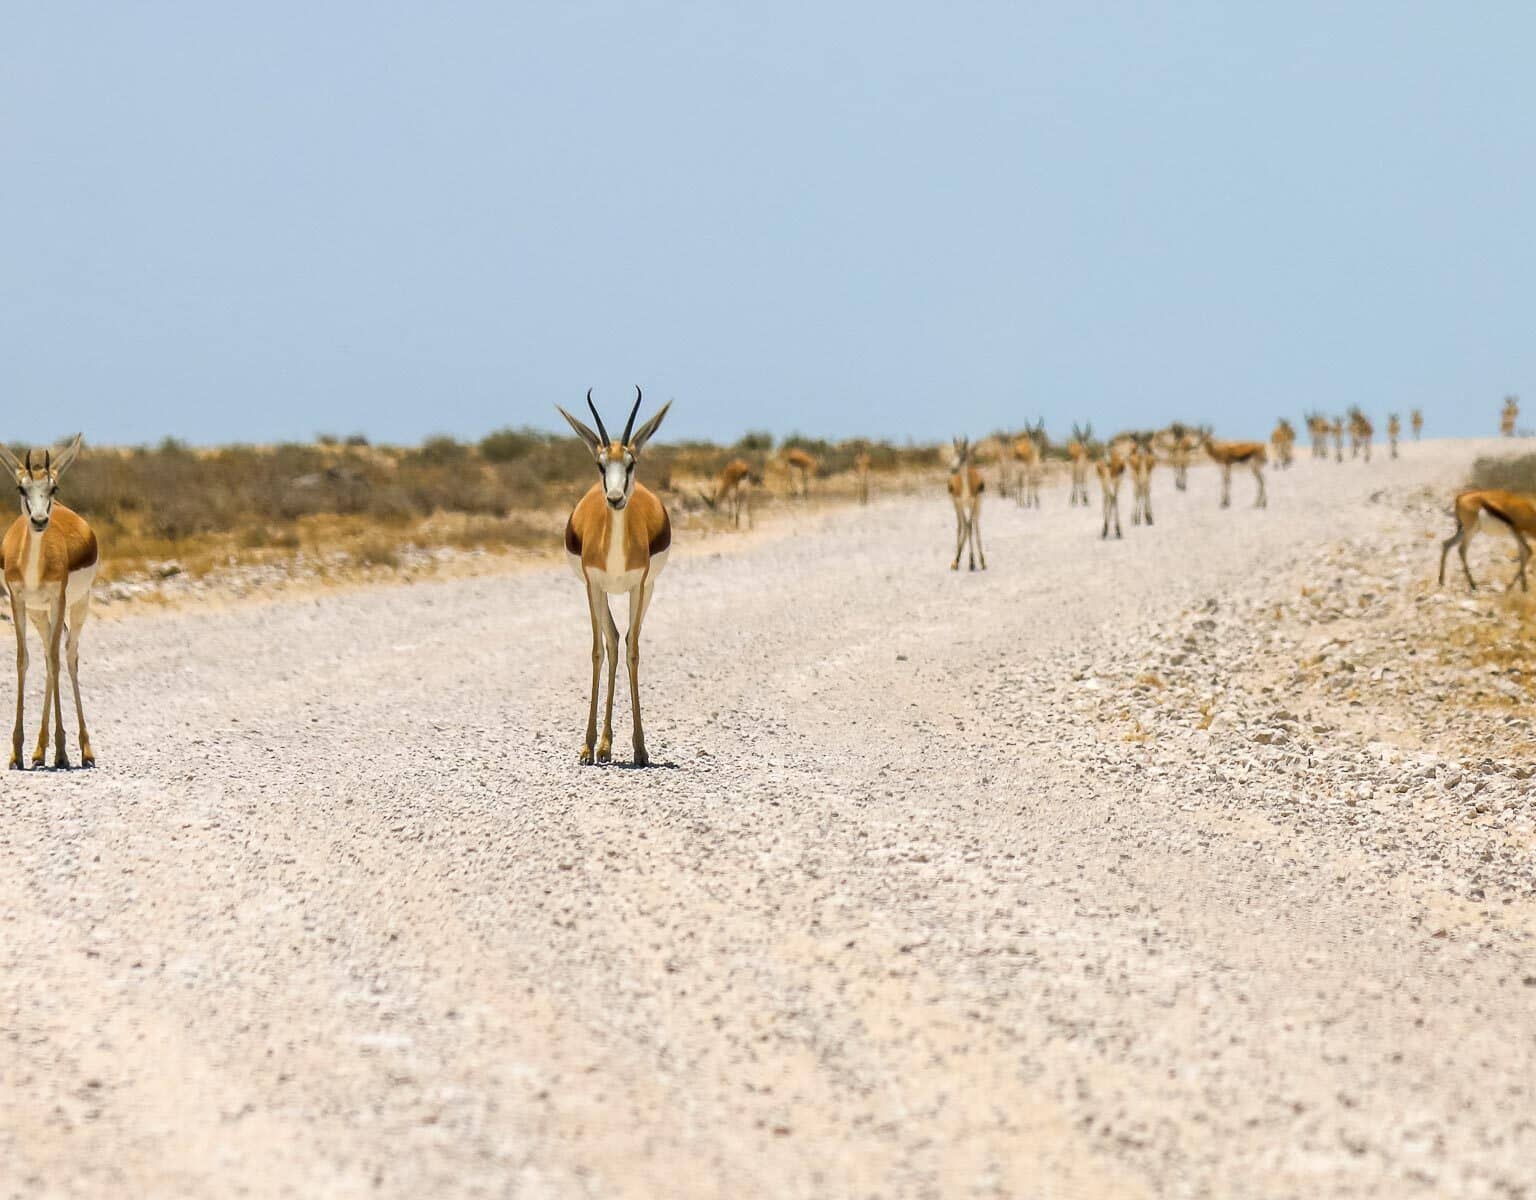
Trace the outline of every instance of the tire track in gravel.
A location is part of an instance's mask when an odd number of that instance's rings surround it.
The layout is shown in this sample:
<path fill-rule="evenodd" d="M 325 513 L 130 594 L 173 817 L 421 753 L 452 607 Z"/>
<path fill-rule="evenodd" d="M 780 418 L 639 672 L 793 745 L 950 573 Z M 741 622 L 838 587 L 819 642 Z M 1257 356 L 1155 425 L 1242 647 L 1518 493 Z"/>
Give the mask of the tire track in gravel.
<path fill-rule="evenodd" d="M 731 552 L 679 556 L 660 583 L 641 663 L 655 771 L 577 768 L 588 637 L 576 583 L 561 572 L 418 585 L 221 611 L 156 614 L 101 626 L 87 634 L 85 688 L 105 769 L 92 776 L 13 776 L 0 815 L 6 968 L 0 976 L 0 1031 L 19 1052 L 0 1072 L 2 1106 L 0 1164 L 9 1195 L 90 1194 L 104 1178 L 127 1192 L 504 1196 L 1409 1195 L 1476 1178 L 1479 1133 L 1504 1138 L 1481 1178 L 1516 1181 L 1522 1132 L 1493 1118 L 1529 1064 L 1530 1018 L 1502 1006 L 1490 1028 L 1480 999 L 1515 948 L 1449 966 L 1391 896 L 1343 888 L 1360 851 L 1296 812 L 1294 829 L 1240 806 L 1259 778 L 1234 772 L 1218 806 L 1171 747 L 1129 762 L 1085 689 L 1200 601 L 1249 599 L 1332 532 L 1384 478 L 1445 483 L 1471 458 L 1465 448 L 1428 443 L 1381 471 L 1306 464 L 1272 481 L 1269 512 L 1216 511 L 1214 477 L 1198 470 L 1186 496 L 1157 481 L 1161 524 L 1105 546 L 1056 488 L 1039 514 L 993 503 L 983 518 L 992 571 L 945 571 L 951 516 L 940 497 L 799 517 Z M 1471 1059 L 1483 1064 L 1475 1093 L 1456 1074 Z"/>

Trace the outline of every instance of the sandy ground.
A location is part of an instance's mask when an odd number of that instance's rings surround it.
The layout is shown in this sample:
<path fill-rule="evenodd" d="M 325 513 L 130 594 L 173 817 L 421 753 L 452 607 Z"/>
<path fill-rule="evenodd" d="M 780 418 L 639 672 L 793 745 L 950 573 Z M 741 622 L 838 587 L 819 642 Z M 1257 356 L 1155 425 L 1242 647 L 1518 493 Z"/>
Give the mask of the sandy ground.
<path fill-rule="evenodd" d="M 784 520 L 737 543 L 679 550 L 659 584 L 641 664 L 653 770 L 577 767 L 589 649 L 584 602 L 565 570 L 432 582 L 205 611 L 149 612 L 87 629 L 83 670 L 100 770 L 5 777 L 0 820 L 0 1196 L 777 1197 L 1536 1197 L 1536 929 L 1529 789 L 1519 761 L 1464 762 L 1413 723 L 1414 688 L 1341 690 L 1306 582 L 1343 556 L 1430 605 L 1427 583 L 1447 520 L 1421 500 L 1460 481 L 1476 447 L 1425 442 L 1394 464 L 1311 464 L 1270 476 L 1271 508 L 1252 512 L 1246 478 L 1220 512 L 1213 471 L 1196 471 L 1186 495 L 1157 475 L 1154 526 L 1108 544 L 1058 486 L 1038 513 L 995 502 L 983 513 L 988 572 L 950 574 L 953 515 L 940 495 Z M 621 693 L 615 750 L 627 758 L 627 705 Z"/>

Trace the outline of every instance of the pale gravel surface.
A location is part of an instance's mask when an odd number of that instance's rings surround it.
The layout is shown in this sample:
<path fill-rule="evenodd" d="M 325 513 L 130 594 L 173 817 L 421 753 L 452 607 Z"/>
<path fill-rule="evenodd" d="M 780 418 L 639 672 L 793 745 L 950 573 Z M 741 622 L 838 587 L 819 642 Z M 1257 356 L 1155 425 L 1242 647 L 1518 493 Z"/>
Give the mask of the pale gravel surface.
<path fill-rule="evenodd" d="M 0 1196 L 971 1197 L 1536 1196 L 1536 900 L 1527 760 L 1463 754 L 1381 653 L 1346 672 L 1324 624 L 1386 643 L 1435 601 L 1424 586 L 1448 521 L 1417 489 L 1448 495 L 1472 457 L 1470 444 L 1424 443 L 1396 464 L 1311 464 L 1271 477 L 1271 507 L 1216 509 L 1213 472 L 1195 471 L 1188 496 L 1155 479 L 1156 526 L 1101 545 L 1095 510 L 1070 511 L 1058 486 L 1037 514 L 994 501 L 983 515 L 989 572 L 950 574 L 952 513 L 942 496 L 812 515 L 691 556 L 683 543 L 657 589 L 643 660 L 653 771 L 578 768 L 588 634 L 578 586 L 564 570 L 419 584 L 224 608 L 146 613 L 89 629 L 83 670 L 100 771 L 6 777 L 0 817 Z M 1369 629 L 1355 627 L 1386 586 L 1403 591 Z M 1501 601 L 1487 599 L 1466 618 L 1498 620 Z M 1454 708 L 1455 679 L 1424 684 Z"/>

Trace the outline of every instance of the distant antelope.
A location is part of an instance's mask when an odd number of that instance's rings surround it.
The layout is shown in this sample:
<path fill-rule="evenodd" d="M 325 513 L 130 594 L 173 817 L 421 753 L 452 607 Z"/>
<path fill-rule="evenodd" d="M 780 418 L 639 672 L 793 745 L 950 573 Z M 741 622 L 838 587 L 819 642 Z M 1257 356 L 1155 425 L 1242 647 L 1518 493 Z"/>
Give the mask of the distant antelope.
<path fill-rule="evenodd" d="M 1295 430 L 1289 421 L 1282 417 L 1278 421 L 1270 440 L 1275 452 L 1277 465 L 1282 468 L 1289 468 L 1293 462 L 1293 449 L 1296 438 Z"/>
<path fill-rule="evenodd" d="M 670 400 L 636 432 L 633 425 L 643 397 L 637 386 L 637 397 L 619 441 L 611 441 L 588 391 L 587 403 L 598 428 L 596 434 L 560 406 L 556 407 L 592 453 L 601 476 L 576 505 L 564 531 L 568 561 L 585 586 L 592 631 L 592 681 L 588 720 L 580 760 L 584 764 L 608 762 L 611 758 L 613 702 L 619 637 L 607 597 L 626 593 L 629 599 L 629 625 L 625 636 L 632 712 L 634 764 L 643 767 L 649 762 L 644 739 L 639 692 L 639 638 L 657 577 L 665 566 L 671 542 L 670 518 L 660 499 L 634 479 L 637 458 L 670 409 Z M 608 662 L 607 697 L 601 741 L 597 740 L 596 720 L 600 678 L 605 646 Z"/>
<path fill-rule="evenodd" d="M 1019 505 L 1040 508 L 1040 489 L 1043 472 L 1044 455 L 1047 444 L 1043 418 L 1033 426 L 1026 425 L 1024 434 L 1014 443 L 1014 456 L 1022 465 L 1022 475 L 1019 493 Z"/>
<path fill-rule="evenodd" d="M 1446 558 L 1452 548 L 1457 548 L 1470 589 L 1476 590 L 1477 586 L 1470 571 L 1467 558 L 1467 547 L 1478 528 L 1480 516 L 1486 513 L 1507 527 L 1516 541 L 1519 554 L 1519 565 L 1506 590 L 1511 590 L 1517 580 L 1527 592 L 1526 567 L 1533 553 L 1526 535 L 1536 535 L 1536 496 L 1499 489 L 1466 490 L 1455 497 L 1454 511 L 1457 527 L 1455 533 L 1443 543 L 1438 582 L 1444 584 Z"/>
<path fill-rule="evenodd" d="M 1091 460 L 1092 423 L 1080 428 L 1074 422 L 1072 439 L 1067 446 L 1070 463 L 1071 483 L 1069 506 L 1089 506 L 1087 478 Z"/>
<path fill-rule="evenodd" d="M 1335 460 L 1338 464 L 1343 462 L 1343 450 L 1344 424 L 1342 419 L 1335 418 L 1330 425 L 1330 430 L 1334 446 Z"/>
<path fill-rule="evenodd" d="M 1390 413 L 1388 417 L 1387 431 L 1389 443 L 1389 457 L 1396 460 L 1399 456 L 1398 447 L 1401 430 L 1401 423 L 1397 413 Z"/>
<path fill-rule="evenodd" d="M 958 570 L 961 552 L 969 545 L 969 570 L 976 570 L 979 557 L 981 570 L 987 569 L 979 531 L 979 515 L 985 484 L 980 472 L 971 465 L 972 449 L 968 438 L 954 438 L 953 443 L 955 461 L 948 483 L 948 489 L 955 511 L 957 523 L 957 543 L 951 570 Z"/>
<path fill-rule="evenodd" d="M 1414 442 L 1420 441 L 1424 421 L 1422 411 L 1417 408 L 1411 409 L 1410 422 Z"/>
<path fill-rule="evenodd" d="M 1122 538 L 1118 502 L 1119 490 L 1126 468 L 1126 462 L 1112 446 L 1107 446 L 1095 467 L 1101 487 L 1103 521 L 1101 539 L 1107 539 L 1112 519 L 1116 538 Z"/>
<path fill-rule="evenodd" d="M 1515 436 L 1519 410 L 1518 398 L 1512 394 L 1505 398 L 1501 414 L 1500 427 L 1501 435 L 1505 437 L 1511 437 Z"/>
<path fill-rule="evenodd" d="M 791 474 L 798 477 L 800 499 L 806 499 L 809 494 L 809 480 L 816 470 L 818 465 L 817 459 L 807 451 L 799 447 L 791 447 L 784 451 L 782 457 Z"/>
<path fill-rule="evenodd" d="M 869 477 L 871 462 L 871 457 L 867 451 L 859 451 L 854 460 L 854 466 L 856 471 L 859 503 L 863 505 L 868 505 L 870 492 L 869 485 L 870 481 Z"/>
<path fill-rule="evenodd" d="M 1203 439 L 1203 445 L 1206 452 L 1221 468 L 1222 484 L 1220 507 L 1230 507 L 1230 490 L 1232 469 L 1234 465 L 1247 465 L 1255 478 L 1257 487 L 1255 507 L 1268 507 L 1263 470 L 1266 460 L 1265 445 L 1261 442 L 1218 441 L 1206 433 Z"/>
<path fill-rule="evenodd" d="M 1312 445 L 1312 455 L 1314 459 L 1326 459 L 1328 454 L 1328 440 L 1333 428 L 1327 418 L 1319 413 L 1314 412 L 1306 415 L 1305 419 Z"/>
<path fill-rule="evenodd" d="M 75 702 L 82 767 L 94 767 L 95 761 L 85 721 L 78 678 L 79 639 L 88 614 L 91 586 L 99 566 L 97 538 L 85 520 L 56 499 L 60 478 L 78 457 L 83 439 L 78 433 L 62 452 L 28 450 L 24 462 L 0 444 L 0 461 L 11 471 L 19 493 L 22 513 L 6 532 L 0 552 L 17 645 L 17 694 L 10 769 L 22 769 L 24 694 L 28 661 L 26 626 L 29 615 L 42 640 L 46 657 L 46 679 L 41 723 L 30 765 L 43 766 L 47 753 L 50 710 L 55 723 L 55 768 L 69 767 L 60 685 L 60 643 L 67 636 L 67 662 Z"/>
<path fill-rule="evenodd" d="M 1133 504 L 1132 521 L 1133 525 L 1145 524 L 1151 526 L 1153 522 L 1151 503 L 1151 479 L 1156 460 L 1151 443 L 1151 434 L 1135 436 L 1133 447 L 1128 455 L 1127 462 L 1133 487 Z"/>
<path fill-rule="evenodd" d="M 735 527 L 740 528 L 742 510 L 746 507 L 749 529 L 752 523 L 751 507 L 748 493 L 755 479 L 751 465 L 745 459 L 736 458 L 727 463 L 719 475 L 713 496 L 706 494 L 702 497 L 711 509 L 722 510 L 729 514 Z"/>
<path fill-rule="evenodd" d="M 1186 491 L 1188 483 L 1188 471 L 1193 455 L 1199 444 L 1199 439 L 1195 432 L 1181 422 L 1173 422 L 1165 432 L 1168 460 L 1173 472 L 1174 485 L 1177 491 Z"/>
<path fill-rule="evenodd" d="M 1371 462 L 1372 442 L 1374 432 L 1373 425 L 1358 406 L 1352 406 L 1348 413 L 1351 442 L 1351 459 L 1362 453 L 1366 463 Z"/>

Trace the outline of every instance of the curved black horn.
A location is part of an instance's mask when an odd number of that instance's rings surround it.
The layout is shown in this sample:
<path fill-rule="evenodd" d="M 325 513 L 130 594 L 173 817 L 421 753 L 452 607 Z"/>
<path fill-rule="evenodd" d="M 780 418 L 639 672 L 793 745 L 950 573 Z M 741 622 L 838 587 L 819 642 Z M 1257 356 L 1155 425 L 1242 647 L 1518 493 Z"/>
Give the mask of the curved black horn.
<path fill-rule="evenodd" d="M 592 401 L 592 389 L 589 388 L 586 399 L 589 408 L 594 418 L 597 425 L 598 431 L 605 445 L 609 443 L 610 439 L 607 433 L 602 420 Z"/>
<path fill-rule="evenodd" d="M 621 442 L 625 446 L 629 445 L 630 440 L 636 416 L 642 400 L 642 394 L 639 385 L 636 386 L 637 397 L 626 424 Z"/>

